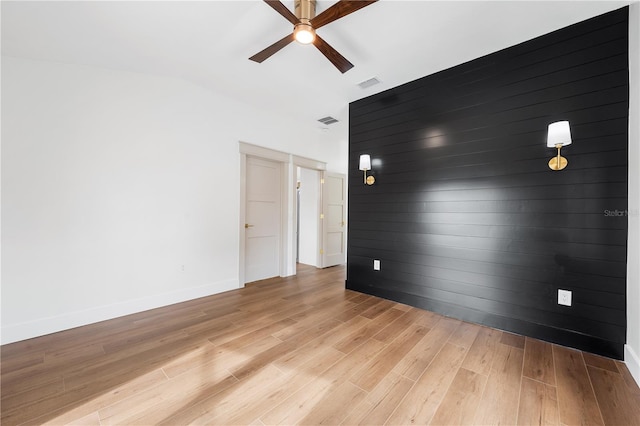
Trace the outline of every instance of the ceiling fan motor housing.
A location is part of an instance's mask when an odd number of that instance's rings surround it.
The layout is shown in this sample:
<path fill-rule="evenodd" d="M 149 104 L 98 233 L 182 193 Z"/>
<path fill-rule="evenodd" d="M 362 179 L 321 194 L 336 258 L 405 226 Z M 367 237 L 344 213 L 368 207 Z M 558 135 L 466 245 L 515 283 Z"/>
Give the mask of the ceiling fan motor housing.
<path fill-rule="evenodd" d="M 315 17 L 316 9 L 316 0 L 296 0 L 294 4 L 294 11 L 296 18 L 298 18 L 300 22 L 294 25 L 294 29 L 293 33 L 296 40 L 303 44 L 308 44 L 314 41 L 315 37 L 315 30 L 309 21 Z"/>
<path fill-rule="evenodd" d="M 316 0 L 295 0 L 294 5 L 294 13 L 297 18 L 304 23 L 307 23 L 316 16 Z"/>

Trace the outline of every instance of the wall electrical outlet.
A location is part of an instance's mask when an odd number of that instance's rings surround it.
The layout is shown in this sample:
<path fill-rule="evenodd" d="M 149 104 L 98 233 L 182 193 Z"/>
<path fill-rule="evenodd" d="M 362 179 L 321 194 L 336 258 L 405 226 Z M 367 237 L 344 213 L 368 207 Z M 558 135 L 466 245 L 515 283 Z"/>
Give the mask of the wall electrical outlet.
<path fill-rule="evenodd" d="M 380 269 L 380 260 L 376 259 L 373 262 L 373 269 L 379 271 Z"/>
<path fill-rule="evenodd" d="M 572 304 L 572 292 L 568 290 L 566 290 L 558 289 L 558 304 L 566 306 L 571 306 Z"/>

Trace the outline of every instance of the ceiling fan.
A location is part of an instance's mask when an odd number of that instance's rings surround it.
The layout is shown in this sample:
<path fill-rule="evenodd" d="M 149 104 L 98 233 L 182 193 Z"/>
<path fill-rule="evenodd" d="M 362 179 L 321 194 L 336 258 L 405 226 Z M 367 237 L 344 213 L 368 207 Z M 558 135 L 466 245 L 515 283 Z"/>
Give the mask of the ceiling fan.
<path fill-rule="evenodd" d="M 341 0 L 316 16 L 316 0 L 294 0 L 294 15 L 280 0 L 263 0 L 272 8 L 295 26 L 293 32 L 248 59 L 260 63 L 267 59 L 290 43 L 295 40 L 303 44 L 313 43 L 320 52 L 343 74 L 354 66 L 316 33 L 317 29 L 375 2 L 378 0 Z"/>

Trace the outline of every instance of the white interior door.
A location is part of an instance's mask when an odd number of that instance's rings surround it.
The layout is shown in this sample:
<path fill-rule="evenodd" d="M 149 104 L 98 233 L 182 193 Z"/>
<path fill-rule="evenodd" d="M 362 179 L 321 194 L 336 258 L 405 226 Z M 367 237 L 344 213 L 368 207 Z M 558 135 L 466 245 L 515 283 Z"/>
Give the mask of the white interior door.
<path fill-rule="evenodd" d="M 263 279 L 279 276 L 281 221 L 281 163 L 251 157 L 247 157 L 246 170 L 246 202 L 245 225 L 245 282 L 251 282 Z"/>
<path fill-rule="evenodd" d="M 318 267 L 321 265 L 320 246 L 321 236 L 319 232 L 320 224 L 321 195 L 320 192 L 320 171 L 303 168 L 299 168 L 300 200 L 298 211 L 298 218 L 300 226 L 298 234 L 298 249 L 299 257 L 298 262 L 304 264 Z"/>
<path fill-rule="evenodd" d="M 323 213 L 322 226 L 323 254 L 322 252 L 322 266 L 327 267 L 345 263 L 345 238 L 346 200 L 345 175 L 335 173 L 323 172 L 322 197 L 322 209 Z"/>

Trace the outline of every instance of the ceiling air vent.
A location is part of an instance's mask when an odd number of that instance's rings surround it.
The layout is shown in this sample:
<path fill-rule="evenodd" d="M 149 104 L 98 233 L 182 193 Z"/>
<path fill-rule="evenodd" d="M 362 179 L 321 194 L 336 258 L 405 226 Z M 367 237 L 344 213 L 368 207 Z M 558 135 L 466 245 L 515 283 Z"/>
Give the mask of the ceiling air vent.
<path fill-rule="evenodd" d="M 367 80 L 358 83 L 358 87 L 359 86 L 363 89 L 373 86 L 380 83 L 380 79 L 379 81 L 376 77 L 374 77 Z"/>
<path fill-rule="evenodd" d="M 338 120 L 330 116 L 328 116 L 317 120 L 320 122 L 326 125 L 332 124 L 338 122 Z"/>

